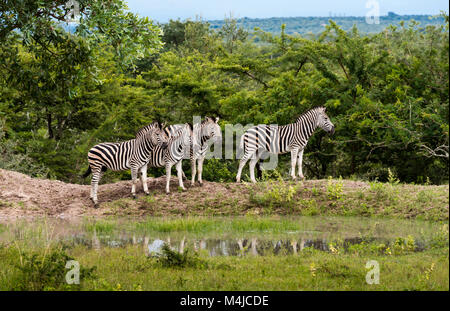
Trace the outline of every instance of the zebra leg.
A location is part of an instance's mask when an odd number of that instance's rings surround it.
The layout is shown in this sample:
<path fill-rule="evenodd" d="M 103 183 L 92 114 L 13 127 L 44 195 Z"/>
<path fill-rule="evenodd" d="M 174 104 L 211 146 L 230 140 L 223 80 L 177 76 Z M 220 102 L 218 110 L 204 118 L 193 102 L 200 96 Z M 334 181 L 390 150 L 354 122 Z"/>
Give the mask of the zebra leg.
<path fill-rule="evenodd" d="M 261 160 L 258 160 L 257 164 L 256 165 L 256 174 L 257 172 L 256 178 L 261 179 L 262 177 L 262 171 L 261 164 Z"/>
<path fill-rule="evenodd" d="M 250 158 L 251 154 L 244 154 L 244 155 L 241 159 L 239 165 L 238 172 L 236 178 L 236 182 L 240 182 L 242 171 L 249 158 Z"/>
<path fill-rule="evenodd" d="M 202 176 L 203 164 L 205 158 L 206 157 L 202 156 L 200 158 L 199 156 L 198 163 L 198 180 L 200 184 L 200 186 L 203 186 Z"/>
<path fill-rule="evenodd" d="M 303 149 L 299 151 L 298 156 L 298 175 L 300 179 L 304 179 L 304 176 L 302 170 L 302 165 L 303 155 L 304 149 Z"/>
<path fill-rule="evenodd" d="M 191 158 L 191 186 L 195 186 L 196 167 L 196 161 L 198 161 L 194 158 Z"/>
<path fill-rule="evenodd" d="M 293 180 L 296 180 L 295 167 L 296 167 L 297 159 L 297 155 L 299 150 L 297 149 L 293 149 L 291 152 L 291 176 Z"/>
<path fill-rule="evenodd" d="M 253 183 L 256 183 L 255 174 L 255 166 L 259 160 L 258 156 L 256 156 L 250 160 L 249 166 L 250 174 L 250 178 Z"/>
<path fill-rule="evenodd" d="M 94 204 L 94 208 L 97 208 L 98 206 L 97 192 L 98 190 L 98 184 L 101 178 L 102 173 L 101 171 L 101 167 L 97 167 L 99 168 L 92 169 L 91 191 L 90 197 Z"/>
<path fill-rule="evenodd" d="M 131 168 L 132 184 L 132 188 L 131 193 L 134 199 L 136 198 L 136 187 L 137 181 L 138 169 L 134 168 Z"/>
<path fill-rule="evenodd" d="M 149 195 L 148 187 L 147 182 L 147 164 L 143 166 L 140 171 L 141 171 L 141 180 L 143 187 L 144 193 L 148 195 Z"/>
<path fill-rule="evenodd" d="M 171 175 L 171 171 L 173 164 L 166 164 L 166 194 L 169 194 L 170 192 L 170 183 Z"/>
<path fill-rule="evenodd" d="M 183 174 L 182 167 L 182 160 L 181 160 L 176 164 L 176 168 L 179 182 L 179 186 L 184 190 L 186 190 L 186 189 L 183 184 L 183 181 L 182 174 L 183 176 L 182 172 Z"/>

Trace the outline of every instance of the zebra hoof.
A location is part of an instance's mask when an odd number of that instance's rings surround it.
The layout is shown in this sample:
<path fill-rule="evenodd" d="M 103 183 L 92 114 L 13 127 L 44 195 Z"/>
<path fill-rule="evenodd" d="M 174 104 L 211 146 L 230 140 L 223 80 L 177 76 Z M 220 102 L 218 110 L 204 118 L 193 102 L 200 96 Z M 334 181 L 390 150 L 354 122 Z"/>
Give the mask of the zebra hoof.
<path fill-rule="evenodd" d="M 132 194 L 132 198 L 135 199 L 137 198 L 135 194 Z"/>
<path fill-rule="evenodd" d="M 145 195 L 150 195 L 150 192 L 148 191 L 143 193 L 147 194 Z"/>
<path fill-rule="evenodd" d="M 199 186 L 202 187 L 203 187 L 203 182 L 199 182 Z"/>
<path fill-rule="evenodd" d="M 98 209 L 99 208 L 99 204 L 98 203 L 94 203 L 94 209 Z"/>

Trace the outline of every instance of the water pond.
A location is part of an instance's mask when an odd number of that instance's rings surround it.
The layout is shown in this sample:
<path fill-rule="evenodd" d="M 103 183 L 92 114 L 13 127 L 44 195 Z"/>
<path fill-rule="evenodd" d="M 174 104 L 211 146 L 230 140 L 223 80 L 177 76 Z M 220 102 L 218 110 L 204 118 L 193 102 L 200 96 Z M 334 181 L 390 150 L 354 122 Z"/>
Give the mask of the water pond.
<path fill-rule="evenodd" d="M 93 249 L 125 247 L 129 245 L 138 245 L 146 255 L 156 255 L 164 243 L 168 244 L 172 249 L 182 252 L 187 249 L 205 252 L 211 256 L 256 256 L 279 255 L 297 255 L 311 248 L 327 252 L 333 251 L 335 244 L 345 250 L 354 245 L 369 244 L 390 246 L 395 243 L 412 243 L 415 251 L 421 251 L 427 248 L 442 228 L 448 224 L 392 219 L 376 219 L 352 217 L 306 217 L 240 217 L 224 218 L 216 217 L 162 218 L 131 219 L 125 218 L 103 219 L 41 219 L 0 224 L 0 245 L 23 243 L 33 246 L 39 247 L 48 243 L 61 243 L 69 247 L 80 245 Z"/>

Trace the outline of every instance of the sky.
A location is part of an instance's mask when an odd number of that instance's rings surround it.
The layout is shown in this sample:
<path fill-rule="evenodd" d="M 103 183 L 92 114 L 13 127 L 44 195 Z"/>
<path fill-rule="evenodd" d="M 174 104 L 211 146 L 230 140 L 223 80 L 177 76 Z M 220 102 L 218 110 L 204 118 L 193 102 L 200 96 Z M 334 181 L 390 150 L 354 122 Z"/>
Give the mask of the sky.
<path fill-rule="evenodd" d="M 255 18 L 311 16 L 365 16 L 373 7 L 366 8 L 366 4 L 375 2 L 379 4 L 380 15 L 385 15 L 390 11 L 399 14 L 439 14 L 440 10 L 449 11 L 449 4 L 447 0 L 352 0 L 240 0 L 126 0 L 131 11 L 159 22 L 166 22 L 170 19 L 179 19 L 183 20 L 189 18 L 194 19 L 198 16 L 205 20 L 223 19 L 231 13 L 233 17 L 238 18 L 246 17 Z"/>

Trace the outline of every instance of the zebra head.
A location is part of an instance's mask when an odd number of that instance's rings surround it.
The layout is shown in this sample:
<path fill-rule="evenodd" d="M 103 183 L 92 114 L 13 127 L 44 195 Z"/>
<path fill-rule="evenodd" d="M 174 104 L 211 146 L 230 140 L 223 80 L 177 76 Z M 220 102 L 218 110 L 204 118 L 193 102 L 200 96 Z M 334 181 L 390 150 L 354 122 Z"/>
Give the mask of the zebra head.
<path fill-rule="evenodd" d="M 319 107 L 318 109 L 317 122 L 317 126 L 321 128 L 325 131 L 331 134 L 334 134 L 335 130 L 335 128 L 333 124 L 330 119 L 326 113 L 326 108 L 324 107 Z"/>
<path fill-rule="evenodd" d="M 205 142 L 210 139 L 213 139 L 214 142 L 223 140 L 222 139 L 222 134 L 221 129 L 218 123 L 219 119 L 217 116 L 216 118 L 210 117 L 206 117 L 204 121 L 203 121 L 201 125 L 201 129 L 200 138 L 202 143 Z"/>
<path fill-rule="evenodd" d="M 144 133 L 142 137 L 146 140 L 150 141 L 150 143 L 154 146 L 161 144 L 165 147 L 167 146 L 168 137 L 164 131 L 157 127 L 153 128 L 151 128 L 151 129 Z"/>

